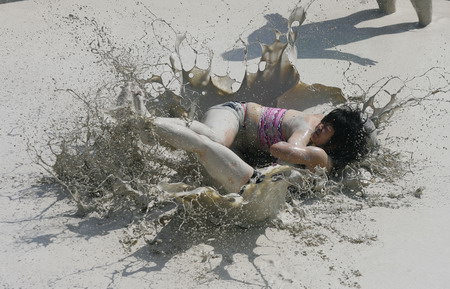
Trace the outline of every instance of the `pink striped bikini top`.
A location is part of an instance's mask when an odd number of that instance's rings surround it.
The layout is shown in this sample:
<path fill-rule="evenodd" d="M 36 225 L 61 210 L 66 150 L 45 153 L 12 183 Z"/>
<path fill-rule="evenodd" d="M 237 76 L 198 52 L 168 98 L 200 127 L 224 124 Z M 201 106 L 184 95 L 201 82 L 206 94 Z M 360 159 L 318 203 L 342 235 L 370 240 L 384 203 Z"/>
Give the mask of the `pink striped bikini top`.
<path fill-rule="evenodd" d="M 274 144 L 282 141 L 286 141 L 282 134 L 282 120 L 287 110 L 287 109 L 276 108 L 268 107 L 263 107 L 263 111 L 259 120 L 258 129 L 258 135 L 260 144 L 268 149 Z"/>

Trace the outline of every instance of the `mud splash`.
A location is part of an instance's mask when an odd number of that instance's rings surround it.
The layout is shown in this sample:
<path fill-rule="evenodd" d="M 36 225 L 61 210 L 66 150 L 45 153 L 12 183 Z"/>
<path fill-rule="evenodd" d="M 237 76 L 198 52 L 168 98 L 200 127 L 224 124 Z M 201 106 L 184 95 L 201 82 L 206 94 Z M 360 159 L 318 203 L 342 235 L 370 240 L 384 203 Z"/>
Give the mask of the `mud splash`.
<path fill-rule="evenodd" d="M 178 212 L 188 213 L 189 217 L 204 218 L 215 223 L 248 225 L 274 218 L 285 207 L 291 218 L 280 218 L 275 222 L 280 227 L 296 231 L 300 219 L 306 218 L 302 205 L 307 201 L 327 198 L 332 211 L 335 206 L 342 208 L 342 195 L 349 199 L 348 210 L 375 205 L 390 206 L 399 202 L 389 202 L 390 196 L 367 194 L 366 187 L 378 182 L 393 182 L 405 172 L 402 168 L 402 155 L 388 152 L 383 148 L 377 148 L 363 161 L 345 168 L 341 174 L 330 176 L 320 171 L 316 173 L 285 167 L 266 168 L 273 177 L 258 185 L 249 187 L 243 195 L 222 195 L 204 181 L 202 168 L 192 155 L 166 147 L 152 132 L 151 118 L 157 116 L 182 117 L 187 123 L 201 117 L 207 107 L 229 100 L 255 101 L 264 105 L 323 112 L 329 108 L 344 103 L 361 107 L 380 130 L 395 110 L 420 101 L 438 92 L 448 89 L 448 73 L 439 69 L 432 69 L 420 77 L 404 80 L 394 77 L 382 79 L 365 90 L 349 80 L 360 92 L 354 96 L 346 97 L 340 88 L 301 83 L 299 73 L 291 61 L 295 55 L 296 34 L 294 24 L 301 25 L 305 18 L 304 10 L 300 7 L 291 12 L 286 42 L 281 41 L 283 34 L 278 31 L 275 43 L 263 46 L 257 72 L 246 71 L 242 80 L 232 79 L 229 75 L 217 77 L 212 70 L 211 60 L 206 58 L 206 65 L 198 66 L 199 45 L 186 34 L 176 34 L 174 48 L 165 60 L 149 64 L 135 63 L 128 49 L 119 49 L 110 41 L 106 32 L 93 21 L 87 21 L 97 35 L 96 41 L 91 42 L 91 51 L 103 62 L 116 70 L 117 82 L 95 95 L 79 95 L 70 90 L 66 91 L 86 103 L 86 117 L 75 131 L 63 137 L 53 149 L 56 157 L 54 164 L 42 164 L 72 196 L 82 214 L 96 213 L 105 216 L 130 212 L 143 216 L 146 221 L 163 225 Z M 418 82 L 426 81 L 431 73 L 439 73 L 444 81 L 436 87 L 424 89 L 421 98 L 406 97 Z M 186 59 L 182 51 L 188 49 L 193 51 L 195 65 L 189 69 L 184 66 Z M 168 26 L 164 21 L 155 18 L 153 23 Z M 132 230 L 132 239 L 144 233 Z M 156 35 L 155 40 L 166 37 Z"/>

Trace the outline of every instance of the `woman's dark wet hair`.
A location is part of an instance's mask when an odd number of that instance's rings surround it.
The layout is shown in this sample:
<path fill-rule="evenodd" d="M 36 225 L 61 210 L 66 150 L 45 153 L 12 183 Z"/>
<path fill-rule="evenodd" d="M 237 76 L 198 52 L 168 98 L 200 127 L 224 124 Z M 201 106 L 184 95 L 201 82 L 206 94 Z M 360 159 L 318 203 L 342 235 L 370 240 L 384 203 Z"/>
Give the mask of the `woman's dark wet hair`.
<path fill-rule="evenodd" d="M 348 106 L 343 106 L 345 107 L 335 109 L 324 117 L 321 122 L 324 124 L 331 125 L 335 131 L 329 142 L 322 147 L 332 159 L 334 169 L 340 169 L 346 166 L 347 164 L 360 159 L 368 153 L 367 144 L 368 133 L 365 131 L 364 126 L 365 120 L 362 119 L 361 112 Z"/>

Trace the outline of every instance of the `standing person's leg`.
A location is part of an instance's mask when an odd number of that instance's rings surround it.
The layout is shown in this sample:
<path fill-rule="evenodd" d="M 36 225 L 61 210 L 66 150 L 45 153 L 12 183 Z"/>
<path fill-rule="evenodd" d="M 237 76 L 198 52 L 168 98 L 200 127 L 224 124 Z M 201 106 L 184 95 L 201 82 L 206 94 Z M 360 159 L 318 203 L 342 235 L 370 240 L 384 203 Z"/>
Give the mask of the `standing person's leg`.
<path fill-rule="evenodd" d="M 177 148 L 196 153 L 201 163 L 206 169 L 212 178 L 222 184 L 226 191 L 235 193 L 239 191 L 242 186 L 248 182 L 254 171 L 252 167 L 246 163 L 233 152 L 225 146 L 215 142 L 208 137 L 199 134 L 188 127 L 179 125 L 180 123 L 167 121 L 167 118 L 157 118 L 154 122 L 156 129 L 156 133 L 165 139 L 168 143 Z"/>
<path fill-rule="evenodd" d="M 419 19 L 419 24 L 422 26 L 426 26 L 431 23 L 432 19 L 432 0 L 410 0 L 413 5 L 415 9 Z"/>

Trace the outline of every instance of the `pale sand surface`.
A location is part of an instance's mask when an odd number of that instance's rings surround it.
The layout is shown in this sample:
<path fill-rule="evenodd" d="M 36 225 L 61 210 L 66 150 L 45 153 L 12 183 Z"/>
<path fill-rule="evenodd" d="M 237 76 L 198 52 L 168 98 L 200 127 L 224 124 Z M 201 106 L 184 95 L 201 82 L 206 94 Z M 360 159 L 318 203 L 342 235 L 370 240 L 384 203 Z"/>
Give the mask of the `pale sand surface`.
<path fill-rule="evenodd" d="M 315 288 L 450 288 L 450 220 L 449 199 L 450 155 L 449 149 L 450 106 L 448 102 L 431 100 L 398 111 L 380 137 L 392 149 L 410 152 L 417 165 L 399 182 L 397 190 L 424 187 L 423 197 L 397 209 L 374 207 L 326 219 L 348 235 L 368 234 L 377 237 L 374 241 L 357 244 L 332 237 L 317 246 L 307 246 L 286 231 L 269 228 L 259 228 L 218 238 L 214 236 L 198 240 L 177 240 L 180 249 L 172 254 L 150 252 L 145 244 L 137 244 L 130 253 L 122 249 L 120 242 L 127 217 L 122 222 L 91 218 L 85 219 L 74 217 L 75 207 L 67 198 L 58 198 L 54 192 L 60 188 L 35 184 L 41 170 L 30 162 L 27 151 L 27 141 L 36 146 L 41 145 L 45 129 L 54 121 L 79 109 L 77 103 L 65 94 L 54 92 L 58 88 L 68 88 L 84 92 L 113 77 L 110 71 L 95 62 L 95 57 L 85 49 L 94 36 L 86 27 L 73 24 L 70 17 L 95 19 L 99 24 L 108 27 L 116 43 L 137 43 L 142 36 L 143 26 L 148 24 L 149 14 L 133 1 L 68 1 L 0 1 L 0 113 L 1 117 L 0 168 L 0 285 L 7 288 Z M 344 88 L 344 72 L 351 62 L 350 73 L 360 85 L 367 86 L 386 75 L 395 75 L 405 78 L 421 74 L 433 66 L 450 67 L 450 1 L 434 0 L 433 24 L 417 30 L 415 13 L 409 1 L 397 0 L 397 13 L 384 17 L 375 12 L 376 1 L 351 0 L 345 1 L 320 1 L 311 4 L 299 41 L 299 58 L 296 63 L 304 82 L 331 85 Z M 214 51 L 216 58 L 229 49 L 242 33 L 246 37 L 267 24 L 264 14 L 278 13 L 286 19 L 296 3 L 292 1 L 217 1 L 213 4 L 197 1 L 147 1 L 147 5 L 153 13 L 171 23 L 177 31 L 187 31 Z M 449 93 L 434 96 L 448 101 Z M 378 184 L 372 190 L 383 190 L 383 184 Z M 396 190 L 392 185 L 384 189 Z"/>

